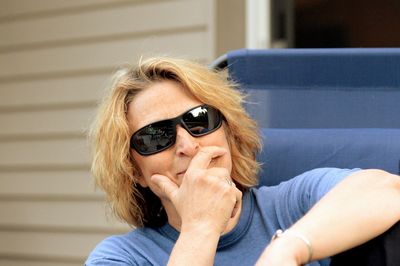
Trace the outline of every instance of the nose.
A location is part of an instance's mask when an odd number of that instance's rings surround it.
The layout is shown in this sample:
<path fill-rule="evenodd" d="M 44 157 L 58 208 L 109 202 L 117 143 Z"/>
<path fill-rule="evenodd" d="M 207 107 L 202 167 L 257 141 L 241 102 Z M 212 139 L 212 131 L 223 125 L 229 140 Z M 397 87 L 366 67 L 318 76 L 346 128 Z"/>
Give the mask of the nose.
<path fill-rule="evenodd" d="M 190 135 L 182 126 L 178 125 L 177 124 L 176 147 L 176 151 L 177 155 L 182 156 L 186 156 L 193 157 L 197 152 L 200 146 L 198 139 Z"/>

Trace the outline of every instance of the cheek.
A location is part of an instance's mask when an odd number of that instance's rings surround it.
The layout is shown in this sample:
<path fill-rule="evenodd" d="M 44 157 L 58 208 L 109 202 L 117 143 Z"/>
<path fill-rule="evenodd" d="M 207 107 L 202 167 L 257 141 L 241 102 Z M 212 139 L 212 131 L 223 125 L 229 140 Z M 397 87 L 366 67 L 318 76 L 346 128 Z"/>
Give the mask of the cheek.
<path fill-rule="evenodd" d="M 230 148 L 225 131 L 223 127 L 221 127 L 221 128 L 209 135 L 209 138 L 205 138 L 203 143 L 201 144 L 204 146 L 209 146 L 211 145 L 225 148 L 228 152 L 218 161 L 216 161 L 214 166 L 224 167 L 229 170 L 230 173 L 232 169 L 232 161 Z"/>
<path fill-rule="evenodd" d="M 156 174 L 169 175 L 172 165 L 171 166 L 172 161 L 169 155 L 168 156 L 168 152 L 165 151 L 158 154 L 153 155 L 149 156 L 142 156 L 137 154 L 133 154 L 133 157 L 137 164 L 141 172 L 143 178 L 147 179 L 145 180 L 150 180 L 150 177 L 154 174 Z"/>
<path fill-rule="evenodd" d="M 232 160 L 230 152 L 225 156 L 224 161 L 224 165 L 228 170 L 231 174 L 232 168 Z"/>
<path fill-rule="evenodd" d="M 222 144 L 223 142 L 222 146 L 228 150 L 228 152 L 225 157 L 225 164 L 227 169 L 231 172 L 232 168 L 232 161 L 230 145 L 229 145 L 225 131 L 226 130 L 221 130 L 222 132 L 221 131 Z"/>

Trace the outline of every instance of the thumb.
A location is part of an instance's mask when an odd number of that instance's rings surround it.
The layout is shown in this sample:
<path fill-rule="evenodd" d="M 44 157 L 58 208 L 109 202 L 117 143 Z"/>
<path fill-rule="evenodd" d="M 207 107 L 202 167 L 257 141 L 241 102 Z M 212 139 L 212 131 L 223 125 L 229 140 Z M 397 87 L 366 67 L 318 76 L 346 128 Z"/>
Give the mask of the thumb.
<path fill-rule="evenodd" d="M 160 197 L 165 197 L 171 201 L 173 200 L 175 194 L 178 189 L 178 186 L 167 177 L 163 175 L 156 174 L 152 176 L 151 175 L 151 180 L 158 188 L 160 192 L 161 192 Z"/>

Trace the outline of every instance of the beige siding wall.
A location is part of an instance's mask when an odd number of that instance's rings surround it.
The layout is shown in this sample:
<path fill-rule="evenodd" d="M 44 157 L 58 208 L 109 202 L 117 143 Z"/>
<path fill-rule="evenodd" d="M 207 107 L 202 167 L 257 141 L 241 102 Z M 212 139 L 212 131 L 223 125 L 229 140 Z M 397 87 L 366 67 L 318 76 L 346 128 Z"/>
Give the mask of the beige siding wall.
<path fill-rule="evenodd" d="M 214 34 L 214 0 L 157 1 L 153 0 L 134 1 L 112 0 L 0 0 L 0 265 L 14 266 L 19 265 L 29 266 L 46 265 L 64 266 L 81 265 L 93 246 L 108 235 L 128 231 L 128 227 L 106 218 L 102 193 L 94 191 L 89 171 L 89 161 L 85 132 L 93 116 L 96 104 L 109 77 L 117 65 L 127 62 L 134 62 L 142 55 L 160 54 L 181 55 L 207 62 L 216 57 Z"/>
<path fill-rule="evenodd" d="M 240 49 L 245 47 L 246 39 L 246 16 L 246 0 L 216 0 L 216 21 L 215 25 L 216 31 L 215 37 L 216 41 L 216 52 L 219 56 L 224 54 L 231 50 Z"/>

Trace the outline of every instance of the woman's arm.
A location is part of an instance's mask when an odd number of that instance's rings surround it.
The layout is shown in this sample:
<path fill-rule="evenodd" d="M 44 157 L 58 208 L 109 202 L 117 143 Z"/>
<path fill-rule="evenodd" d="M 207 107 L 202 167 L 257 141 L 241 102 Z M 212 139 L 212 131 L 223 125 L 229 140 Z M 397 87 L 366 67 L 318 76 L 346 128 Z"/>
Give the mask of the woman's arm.
<path fill-rule="evenodd" d="M 313 249 L 312 261 L 331 256 L 361 244 L 375 237 L 387 230 L 400 219 L 400 177 L 380 170 L 364 170 L 353 173 L 342 181 L 329 192 L 301 219 L 289 229 L 304 236 L 311 242 Z M 271 242 L 258 261 L 258 265 L 299 265 L 308 261 L 309 249 L 303 240 L 290 234 L 284 234 L 283 236 Z"/>
<path fill-rule="evenodd" d="M 198 226 L 200 227 L 194 228 L 181 229 L 180 235 L 173 249 L 168 262 L 168 265 L 188 265 L 192 266 L 199 265 L 213 265 L 215 257 L 217 246 L 220 236 L 220 232 L 213 231 L 209 228 Z"/>
<path fill-rule="evenodd" d="M 217 147 L 209 146 L 203 148 L 193 157 L 180 185 L 173 183 L 167 176 L 157 175 L 152 176 L 152 181 L 156 184 L 161 192 L 159 195 L 167 212 L 169 223 L 180 231 L 180 235 L 171 253 L 168 265 L 188 265 L 192 266 L 199 265 L 213 265 L 218 242 L 221 235 L 229 228 L 233 227 L 237 221 L 240 211 L 242 193 L 232 184 L 229 170 L 219 167 L 210 167 L 213 161 L 226 154 L 227 150 Z"/>

